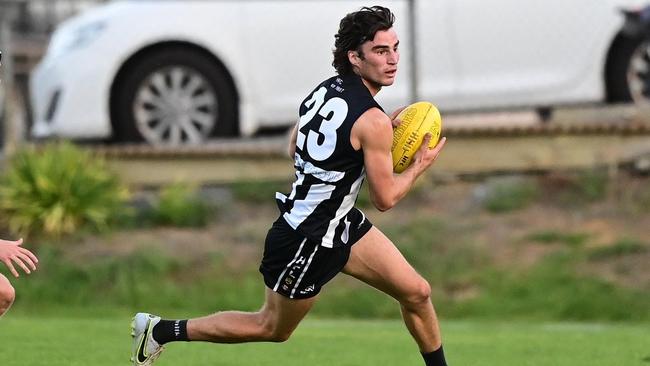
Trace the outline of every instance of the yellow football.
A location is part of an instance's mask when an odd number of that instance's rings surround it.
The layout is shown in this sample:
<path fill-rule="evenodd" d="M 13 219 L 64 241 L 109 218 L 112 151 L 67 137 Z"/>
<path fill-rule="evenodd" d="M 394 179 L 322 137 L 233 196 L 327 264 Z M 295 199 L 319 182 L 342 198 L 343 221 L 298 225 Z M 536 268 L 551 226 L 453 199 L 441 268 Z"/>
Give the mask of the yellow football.
<path fill-rule="evenodd" d="M 393 132 L 393 140 L 391 150 L 393 162 L 393 168 L 394 172 L 399 173 L 403 172 L 410 164 L 414 155 L 420 147 L 425 134 L 429 131 L 432 135 L 429 145 L 430 148 L 434 147 L 437 143 L 440 137 L 442 126 L 442 122 L 440 113 L 434 105 L 428 102 L 417 102 L 408 106 L 398 114 L 397 119 L 401 120 L 400 124 Z"/>

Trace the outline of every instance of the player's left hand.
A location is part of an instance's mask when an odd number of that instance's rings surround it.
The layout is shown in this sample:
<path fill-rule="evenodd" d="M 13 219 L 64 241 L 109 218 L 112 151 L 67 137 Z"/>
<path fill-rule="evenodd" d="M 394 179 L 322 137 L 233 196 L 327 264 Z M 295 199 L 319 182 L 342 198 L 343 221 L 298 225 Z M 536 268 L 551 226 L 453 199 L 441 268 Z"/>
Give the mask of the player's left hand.
<path fill-rule="evenodd" d="M 406 106 L 402 106 L 394 111 L 390 116 L 391 122 L 393 129 L 398 127 L 400 125 L 401 121 L 401 120 L 397 118 L 400 112 L 406 108 Z"/>

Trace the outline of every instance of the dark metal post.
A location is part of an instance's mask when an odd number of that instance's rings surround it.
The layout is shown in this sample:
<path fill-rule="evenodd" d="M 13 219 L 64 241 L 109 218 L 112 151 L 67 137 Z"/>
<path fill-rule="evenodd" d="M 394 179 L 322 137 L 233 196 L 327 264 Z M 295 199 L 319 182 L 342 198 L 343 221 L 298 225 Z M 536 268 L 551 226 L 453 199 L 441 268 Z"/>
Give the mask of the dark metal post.
<path fill-rule="evenodd" d="M 23 121 L 21 119 L 21 102 L 15 85 L 12 40 L 12 23 L 15 19 L 16 12 L 15 3 L 8 3 L 0 4 L 0 49 L 3 53 L 2 60 L 2 66 L 0 70 L 0 77 L 4 94 L 3 102 L 4 134 L 4 141 L 3 148 L 5 155 L 11 154 L 23 140 Z"/>

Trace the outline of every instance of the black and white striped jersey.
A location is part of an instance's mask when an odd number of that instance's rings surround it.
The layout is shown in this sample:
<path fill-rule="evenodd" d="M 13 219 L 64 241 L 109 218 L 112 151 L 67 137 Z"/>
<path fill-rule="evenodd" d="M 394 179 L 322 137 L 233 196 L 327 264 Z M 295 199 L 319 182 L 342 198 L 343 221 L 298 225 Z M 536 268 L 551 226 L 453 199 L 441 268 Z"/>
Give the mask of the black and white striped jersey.
<path fill-rule="evenodd" d="M 361 215 L 349 215 L 365 177 L 363 152 L 353 148 L 350 142 L 351 129 L 358 118 L 369 109 L 374 107 L 381 108 L 357 74 L 350 74 L 343 76 L 335 76 L 321 83 L 302 103 L 299 111 L 300 117 L 297 135 L 295 159 L 296 178 L 289 196 L 277 192 L 276 198 L 282 215 L 289 225 L 306 237 L 317 242 L 326 247 L 337 247 L 347 244 L 351 225 L 353 229 L 361 225 L 365 217 Z"/>

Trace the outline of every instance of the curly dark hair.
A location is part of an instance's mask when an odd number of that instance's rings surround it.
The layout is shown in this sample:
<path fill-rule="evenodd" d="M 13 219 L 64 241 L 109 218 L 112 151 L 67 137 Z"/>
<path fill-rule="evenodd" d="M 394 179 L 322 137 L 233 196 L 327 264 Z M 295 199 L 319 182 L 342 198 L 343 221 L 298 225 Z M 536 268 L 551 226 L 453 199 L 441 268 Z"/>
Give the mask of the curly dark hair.
<path fill-rule="evenodd" d="M 390 29 L 392 27 L 395 20 L 394 14 L 387 8 L 380 6 L 374 6 L 370 7 L 363 7 L 358 11 L 348 14 L 341 20 L 338 32 L 335 36 L 335 48 L 333 51 L 334 58 L 332 64 L 340 76 L 352 72 L 352 66 L 347 56 L 348 51 L 353 50 L 359 52 L 360 57 L 364 58 L 360 48 L 363 43 L 373 40 L 377 32 Z"/>

